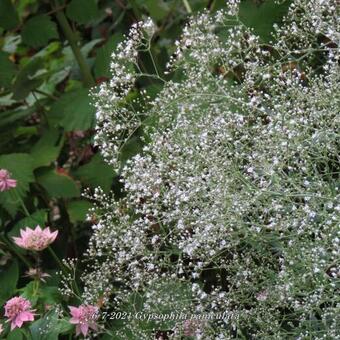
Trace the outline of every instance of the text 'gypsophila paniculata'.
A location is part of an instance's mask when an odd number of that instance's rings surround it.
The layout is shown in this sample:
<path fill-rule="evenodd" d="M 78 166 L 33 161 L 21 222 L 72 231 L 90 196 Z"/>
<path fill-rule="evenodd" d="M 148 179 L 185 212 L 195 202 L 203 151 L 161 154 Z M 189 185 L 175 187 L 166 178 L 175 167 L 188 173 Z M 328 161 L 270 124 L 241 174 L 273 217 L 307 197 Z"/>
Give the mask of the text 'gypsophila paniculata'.
<path fill-rule="evenodd" d="M 174 309 L 190 313 L 227 312 L 228 319 L 204 323 L 196 337 L 203 339 L 230 339 L 240 336 L 251 339 L 336 339 L 339 326 L 339 298 L 335 290 L 340 276 L 339 261 L 339 130 L 339 9 L 336 0 L 294 0 L 291 5 L 281 27 L 276 27 L 272 44 L 265 43 L 239 21 L 237 11 L 238 1 L 230 1 L 231 10 L 213 15 L 204 13 L 190 21 L 177 45 L 176 55 L 169 61 L 168 70 L 182 75 L 181 81 L 165 81 L 156 69 L 153 75 L 144 75 L 138 64 L 138 55 L 141 51 L 150 53 L 151 36 L 154 29 L 150 20 L 132 27 L 130 35 L 113 56 L 111 81 L 101 86 L 96 98 L 98 128 L 96 141 L 108 162 L 120 173 L 125 192 L 124 198 L 117 200 L 98 189 L 93 196 L 98 222 L 94 225 L 87 256 L 92 263 L 84 276 L 85 288 L 84 299 L 90 304 L 104 296 L 105 304 L 119 310 L 139 297 L 143 302 L 143 310 L 151 312 Z M 137 111 L 129 98 L 139 77 L 146 76 L 164 83 L 162 91 L 152 100 L 141 93 Z M 145 145 L 142 151 L 125 163 L 121 162 L 121 148 L 137 130 L 142 131 Z M 129 322 L 130 331 L 139 339 L 150 339 L 149 331 L 138 328 L 138 322 Z M 180 339 L 181 329 L 174 323 L 172 337 Z"/>

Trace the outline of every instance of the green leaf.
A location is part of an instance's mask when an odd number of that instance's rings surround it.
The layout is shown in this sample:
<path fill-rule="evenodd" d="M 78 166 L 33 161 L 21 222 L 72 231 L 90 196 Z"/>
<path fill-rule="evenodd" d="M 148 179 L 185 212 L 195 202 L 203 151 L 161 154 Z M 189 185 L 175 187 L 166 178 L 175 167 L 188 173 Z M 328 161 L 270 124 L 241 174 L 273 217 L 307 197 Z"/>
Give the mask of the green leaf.
<path fill-rule="evenodd" d="M 16 111 L 11 110 L 0 112 L 0 128 L 1 128 L 13 123 L 18 120 L 29 116 L 35 112 L 36 108 L 33 106 L 26 109 L 14 110 Z"/>
<path fill-rule="evenodd" d="M 68 321 L 67 325 L 64 319 L 58 319 L 57 312 L 53 309 L 45 314 L 45 316 L 34 322 L 33 322 L 29 328 L 32 336 L 32 339 L 37 340 L 58 340 L 60 334 L 70 331 L 73 327 Z"/>
<path fill-rule="evenodd" d="M 254 29 L 255 33 L 259 35 L 263 40 L 267 42 L 271 40 L 271 32 L 273 31 L 273 27 L 274 23 L 280 24 L 284 16 L 287 12 L 289 5 L 290 1 L 286 1 L 280 5 L 276 4 L 273 0 L 268 0 L 260 4 L 256 4 L 256 2 L 252 0 L 247 0 L 240 3 L 240 11 L 239 15 L 240 19 L 245 25 Z"/>
<path fill-rule="evenodd" d="M 47 220 L 47 210 L 38 210 L 29 216 L 22 219 L 17 223 L 15 225 L 7 235 L 10 238 L 15 236 L 16 237 L 20 236 L 20 229 L 24 229 L 26 227 L 34 228 L 38 225 L 42 226 L 43 228 Z"/>
<path fill-rule="evenodd" d="M 19 35 L 6 35 L 3 39 L 3 43 L 2 50 L 5 52 L 12 54 L 16 52 L 19 44 L 21 43 L 21 36 Z"/>
<path fill-rule="evenodd" d="M 66 174 L 59 173 L 54 169 L 43 169 L 37 176 L 37 182 L 44 187 L 47 192 L 51 197 L 60 198 L 65 198 L 80 197 L 80 190 L 78 186 L 72 178 Z"/>
<path fill-rule="evenodd" d="M 19 198 L 22 199 L 25 197 L 29 189 L 29 183 L 33 182 L 34 180 L 32 162 L 30 155 L 26 154 L 19 154 L 14 154 L 4 155 L 0 156 L 0 169 L 4 169 L 8 170 L 11 174 L 11 178 L 17 180 L 17 187 L 12 189 L 4 192 L 0 192 L 0 205 L 4 207 L 11 215 L 15 214 L 21 204 Z"/>
<path fill-rule="evenodd" d="M 16 260 L 14 260 L 11 264 L 5 267 L 0 267 L 0 305 L 1 305 L 9 298 L 14 294 L 19 277 L 19 271 L 18 264 Z"/>
<path fill-rule="evenodd" d="M 19 18 L 14 6 L 11 0 L 0 0 L 0 27 L 2 27 L 7 30 L 9 30 L 15 28 L 19 23 Z"/>
<path fill-rule="evenodd" d="M 38 295 L 39 291 L 37 291 L 36 283 L 35 281 L 31 281 L 18 291 L 20 291 L 20 296 L 24 297 L 24 298 L 29 300 L 32 304 L 33 306 L 36 305 L 37 302 L 39 297 Z"/>
<path fill-rule="evenodd" d="M 58 303 L 61 302 L 62 298 L 61 294 L 58 288 L 59 287 L 51 286 L 47 286 L 47 285 L 40 288 L 40 299 L 45 303 L 43 304 L 54 305 Z"/>
<path fill-rule="evenodd" d="M 86 130 L 94 126 L 94 122 L 95 114 L 95 110 L 94 106 L 90 102 L 90 98 L 88 94 L 88 89 L 83 88 L 67 93 L 63 94 L 52 106 L 48 116 L 51 123 L 55 126 L 59 124 L 60 126 L 64 127 L 66 131 Z"/>
<path fill-rule="evenodd" d="M 66 9 L 66 13 L 69 18 L 74 21 L 80 24 L 86 24 L 91 22 L 98 18 L 99 13 L 96 2 L 95 0 L 72 0 L 69 4 Z"/>
<path fill-rule="evenodd" d="M 144 3 L 151 17 L 156 20 L 161 20 L 165 18 L 169 11 L 169 7 L 167 3 L 166 3 L 162 0 L 154 1 L 156 0 L 145 0 Z"/>
<path fill-rule="evenodd" d="M 8 54 L 4 52 L 0 51 L 0 87 L 4 87 L 6 88 L 10 87 L 11 84 L 14 77 L 16 73 L 16 68 L 15 64 L 10 61 L 9 58 L 9 54 Z"/>
<path fill-rule="evenodd" d="M 21 33 L 22 37 L 22 41 L 29 46 L 34 48 L 38 48 L 46 45 L 52 39 L 58 39 L 58 35 L 57 28 L 56 24 L 52 21 L 50 17 L 46 15 L 38 15 L 29 19 L 24 25 Z"/>
<path fill-rule="evenodd" d="M 120 161 L 124 164 L 130 159 L 134 156 L 142 151 L 142 142 L 139 136 L 138 137 L 137 135 L 132 137 L 126 142 L 125 143 L 121 149 L 120 156 Z"/>
<path fill-rule="evenodd" d="M 121 34 L 117 34 L 113 36 L 102 46 L 102 47 L 97 50 L 97 53 L 94 64 L 94 73 L 96 78 L 103 77 L 110 77 L 110 64 L 112 59 L 111 58 L 112 52 L 114 51 L 118 44 L 120 42 L 123 40 L 123 36 Z"/>
<path fill-rule="evenodd" d="M 95 46 L 101 42 L 102 42 L 103 39 L 93 39 L 81 47 L 81 52 L 86 59 Z"/>
<path fill-rule="evenodd" d="M 115 174 L 111 166 L 108 165 L 103 159 L 100 154 L 95 154 L 92 158 L 90 162 L 78 168 L 74 175 L 79 178 L 84 184 L 94 188 L 100 186 L 106 193 L 110 190 L 112 183 Z"/>
<path fill-rule="evenodd" d="M 67 211 L 71 222 L 73 223 L 85 221 L 86 217 L 86 215 L 91 207 L 92 207 L 92 205 L 89 201 L 83 200 L 79 200 L 75 201 L 71 201 L 67 203 Z"/>
<path fill-rule="evenodd" d="M 9 334 L 8 334 L 6 339 L 9 340 L 21 340 L 25 339 L 24 336 L 23 330 L 19 328 L 18 328 L 14 329 L 15 330 L 9 332 Z"/>
<path fill-rule="evenodd" d="M 13 87 L 13 98 L 17 100 L 21 100 L 27 97 L 30 92 L 34 89 L 38 87 L 42 84 L 43 80 L 40 76 L 37 76 L 37 72 L 43 67 L 43 59 L 39 57 L 34 58 L 23 67 L 18 74 Z"/>
<path fill-rule="evenodd" d="M 64 141 L 64 138 L 60 134 L 60 132 L 56 129 L 50 129 L 45 131 L 45 132 L 39 141 L 32 147 L 31 152 L 31 156 L 33 160 L 33 165 L 34 169 L 43 166 L 48 166 L 54 161 L 58 158 L 61 149 Z"/>

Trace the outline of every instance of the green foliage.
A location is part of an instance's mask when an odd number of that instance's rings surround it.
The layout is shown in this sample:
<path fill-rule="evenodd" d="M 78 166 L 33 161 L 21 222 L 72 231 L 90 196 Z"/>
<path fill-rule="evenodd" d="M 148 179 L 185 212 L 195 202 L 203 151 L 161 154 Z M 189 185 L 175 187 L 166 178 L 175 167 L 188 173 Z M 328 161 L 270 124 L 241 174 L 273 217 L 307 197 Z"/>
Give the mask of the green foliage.
<path fill-rule="evenodd" d="M 240 13 L 239 15 L 240 19 L 245 25 L 254 29 L 255 33 L 259 35 L 265 42 L 269 42 L 272 38 L 271 34 L 273 30 L 273 25 L 281 23 L 284 16 L 287 12 L 289 5 L 290 1 L 284 1 L 281 5 L 277 5 L 274 1 L 268 0 L 262 3 L 258 3 L 252 0 L 241 1 L 240 8 Z"/>
<path fill-rule="evenodd" d="M 36 111 L 34 105 L 33 107 L 22 109 L 13 110 L 13 109 L 7 111 L 1 112 L 0 113 L 0 128 L 3 128 L 16 121 L 29 116 Z"/>
<path fill-rule="evenodd" d="M 23 44 L 24 43 L 34 48 L 38 48 L 43 46 L 47 44 L 49 40 L 58 38 L 58 34 L 56 24 L 52 21 L 50 17 L 46 15 L 39 15 L 33 17 L 27 21 L 23 27 L 21 32 Z"/>
<path fill-rule="evenodd" d="M 111 37 L 109 39 L 102 47 L 97 50 L 97 53 L 96 58 L 94 64 L 94 74 L 96 78 L 103 77 L 109 77 L 110 75 L 110 64 L 112 60 L 111 55 L 114 50 L 119 42 L 123 39 L 122 35 L 118 34 Z"/>
<path fill-rule="evenodd" d="M 51 310 L 51 311 L 47 313 L 44 317 L 36 321 L 29 327 L 31 334 L 32 338 L 38 340 L 59 340 L 59 334 L 61 334 L 71 330 L 72 329 L 72 325 L 64 319 L 59 319 L 57 314 L 55 310 Z"/>
<path fill-rule="evenodd" d="M 7 30 L 15 28 L 19 23 L 19 20 L 18 15 L 13 4 L 11 0 L 0 0 L 0 27 L 1 27 Z"/>
<path fill-rule="evenodd" d="M 71 201 L 67 203 L 67 211 L 71 222 L 73 223 L 82 222 L 84 221 L 89 210 L 92 206 L 92 205 L 89 201 L 85 200 L 74 200 L 76 201 Z"/>
<path fill-rule="evenodd" d="M 15 76 L 16 72 L 16 67 L 14 63 L 9 60 L 9 54 L 4 52 L 0 51 L 0 87 L 4 87 L 7 88 L 11 85 L 13 77 Z"/>
<path fill-rule="evenodd" d="M 73 179 L 68 175 L 64 173 L 59 172 L 54 169 L 43 169 L 37 176 L 37 181 L 47 192 L 51 197 L 62 198 L 68 198 L 77 197 L 80 195 L 80 191 L 79 187 Z"/>
<path fill-rule="evenodd" d="M 156 20 L 162 20 L 168 14 L 169 10 L 169 6 L 165 1 L 161 0 L 157 1 L 149 0 L 145 0 L 144 3 L 151 17 Z"/>
<path fill-rule="evenodd" d="M 78 168 L 79 169 L 75 172 L 75 176 L 76 176 L 86 185 L 93 188 L 100 187 L 106 192 L 110 190 L 112 183 L 113 179 L 115 175 L 111 166 L 104 162 L 104 161 L 100 155 L 95 155 L 90 162 Z"/>
<path fill-rule="evenodd" d="M 4 192 L 0 192 L 0 205 L 5 209 L 13 216 L 21 205 L 21 200 L 24 199 L 29 189 L 29 184 L 34 181 L 32 159 L 28 154 L 21 154 L 14 154 L 4 155 L 0 156 L 0 169 L 7 169 L 11 173 L 11 177 L 17 181 L 17 185 L 14 189 Z"/>
<path fill-rule="evenodd" d="M 22 329 L 17 328 L 15 329 L 8 334 L 7 339 L 8 340 L 21 340 L 25 339 L 24 334 Z"/>
<path fill-rule="evenodd" d="M 93 21 L 97 18 L 99 14 L 96 2 L 95 0 L 72 0 L 68 5 L 66 11 L 68 17 L 72 20 L 80 24 L 87 24 Z"/>
<path fill-rule="evenodd" d="M 15 82 L 13 86 L 13 98 L 17 100 L 21 100 L 26 98 L 31 91 L 41 85 L 43 81 L 42 77 L 39 75 L 41 74 L 40 70 L 43 70 L 43 59 L 40 57 L 36 57 L 29 61 L 19 72 L 16 78 Z"/>
<path fill-rule="evenodd" d="M 57 129 L 46 129 L 46 130 L 37 143 L 33 144 L 31 151 L 31 155 L 33 162 L 33 167 L 36 168 L 43 166 L 47 166 L 51 164 L 55 160 L 58 158 L 60 152 L 63 145 L 64 139 L 60 134 Z"/>
<path fill-rule="evenodd" d="M 13 237 L 13 236 L 17 237 L 20 236 L 20 231 L 21 229 L 25 229 L 26 227 L 35 228 L 37 225 L 44 226 L 47 220 L 47 210 L 37 210 L 29 216 L 26 217 L 18 221 L 14 226 L 8 233 L 8 237 Z"/>
<path fill-rule="evenodd" d="M 67 131 L 86 130 L 93 127 L 94 122 L 94 118 L 95 108 L 90 104 L 90 100 L 87 89 L 82 88 L 64 94 L 53 104 L 49 113 L 49 118 L 53 125 L 59 125 Z"/>
<path fill-rule="evenodd" d="M 19 277 L 19 270 L 18 263 L 15 259 L 14 261 L 5 267 L 0 268 L 0 284 L 1 288 L 0 293 L 0 303 L 1 305 L 10 297 L 14 294 L 17 284 Z"/>

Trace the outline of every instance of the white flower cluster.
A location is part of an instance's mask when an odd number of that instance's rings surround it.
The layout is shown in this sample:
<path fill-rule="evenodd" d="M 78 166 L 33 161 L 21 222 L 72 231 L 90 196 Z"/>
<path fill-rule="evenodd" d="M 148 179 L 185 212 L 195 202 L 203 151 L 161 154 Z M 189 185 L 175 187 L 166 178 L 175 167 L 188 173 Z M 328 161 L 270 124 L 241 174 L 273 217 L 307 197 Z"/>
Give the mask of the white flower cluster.
<path fill-rule="evenodd" d="M 134 110 L 132 103 L 126 99 L 136 80 L 136 68 L 142 73 L 139 67 L 138 60 L 138 50 L 144 49 L 149 50 L 150 41 L 155 29 L 153 22 L 150 19 L 146 21 L 134 24 L 131 28 L 128 38 L 117 46 L 117 51 L 112 53 L 112 59 L 111 68 L 112 78 L 109 82 L 101 84 L 99 91 L 93 94 L 95 99 L 95 105 L 97 109 L 96 117 L 97 123 L 95 140 L 95 144 L 101 146 L 103 155 L 109 163 L 117 168 L 119 160 L 117 158 L 120 151 L 124 145 L 124 141 L 136 131 L 140 124 L 140 116 L 144 113 Z"/>
<path fill-rule="evenodd" d="M 140 115 L 129 111 L 129 99 L 135 80 L 143 72 L 131 72 L 121 66 L 124 60 L 137 59 L 141 33 L 134 28 L 129 40 L 121 47 L 113 62 L 115 76 L 109 84 L 102 87 L 98 100 L 99 124 L 97 139 L 103 153 L 116 167 L 119 160 L 118 141 L 123 143 L 137 127 L 142 128 L 149 141 L 140 153 L 128 161 L 121 169 L 121 179 L 125 194 L 119 201 L 97 189 L 93 198 L 96 203 L 95 213 L 98 221 L 94 226 L 88 252 L 89 270 L 84 276 L 85 288 L 84 298 L 90 302 L 103 297 L 106 305 L 115 308 L 138 308 L 142 302 L 145 312 L 155 313 L 176 307 L 189 313 L 227 312 L 228 320 L 215 320 L 204 324 L 195 337 L 205 339 L 310 339 L 339 339 L 339 296 L 336 291 L 340 276 L 339 261 L 339 130 L 339 27 L 337 0 L 294 0 L 283 26 L 276 29 L 275 42 L 270 45 L 264 43 L 241 23 L 231 25 L 229 13 L 218 12 L 214 18 L 206 13 L 192 20 L 185 29 L 175 57 L 170 63 L 171 68 L 183 73 L 181 81 L 167 81 L 157 98 L 149 102 L 142 114 L 152 118 L 153 126 L 134 119 Z M 129 332 L 139 339 L 150 339 L 151 331 L 139 323 L 131 322 Z M 154 330 L 171 330 L 180 338 L 177 324 L 154 324 Z"/>

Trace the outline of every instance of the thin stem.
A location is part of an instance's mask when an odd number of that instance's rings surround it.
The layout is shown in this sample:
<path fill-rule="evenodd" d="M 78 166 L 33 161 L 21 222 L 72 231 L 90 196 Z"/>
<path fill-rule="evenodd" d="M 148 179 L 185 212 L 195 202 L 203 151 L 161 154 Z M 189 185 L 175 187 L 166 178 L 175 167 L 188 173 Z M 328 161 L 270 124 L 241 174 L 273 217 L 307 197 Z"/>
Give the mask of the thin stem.
<path fill-rule="evenodd" d="M 60 10 L 56 12 L 56 17 L 60 26 L 68 41 L 70 45 L 79 66 L 80 70 L 82 74 L 83 80 L 84 85 L 90 87 L 95 85 L 95 82 L 92 76 L 90 69 L 85 60 L 78 45 L 78 41 L 77 37 L 73 31 L 63 11 Z"/>
<path fill-rule="evenodd" d="M 58 265 L 63 273 L 66 273 L 67 271 L 65 267 L 56 254 L 50 246 L 47 248 L 50 253 L 51 254 L 55 261 Z"/>
<path fill-rule="evenodd" d="M 48 247 L 48 249 L 53 258 L 60 268 L 63 274 L 67 274 L 68 271 L 64 264 L 62 263 L 51 247 Z M 81 300 L 80 295 L 80 291 L 74 277 L 73 283 L 74 281 L 74 287 L 73 287 L 76 292 L 75 296 L 80 300 Z"/>
<path fill-rule="evenodd" d="M 30 217 L 30 214 L 24 202 L 20 196 L 17 192 L 15 188 L 13 191 L 13 192 L 16 197 L 20 203 L 21 206 L 24 212 L 27 217 Z"/>
<path fill-rule="evenodd" d="M 28 268 L 32 268 L 33 267 L 29 260 L 25 258 L 22 254 L 19 253 L 15 247 L 7 238 L 4 234 L 0 234 L 0 237 L 7 247 L 8 248 L 24 263 Z"/>
<path fill-rule="evenodd" d="M 185 8 L 186 8 L 186 10 L 188 13 L 189 14 L 193 13 L 192 12 L 192 10 L 188 1 L 186 0 L 182 0 Z"/>
<path fill-rule="evenodd" d="M 49 97 L 49 98 L 54 100 L 58 100 L 58 97 L 57 97 L 52 94 L 50 94 L 44 91 L 38 89 L 34 89 L 36 90 L 32 91 L 42 95 Z"/>
<path fill-rule="evenodd" d="M 160 78 L 158 70 L 154 59 L 153 55 L 151 51 L 151 47 L 150 46 L 148 51 L 153 65 L 153 66 L 158 77 L 159 78 Z"/>

